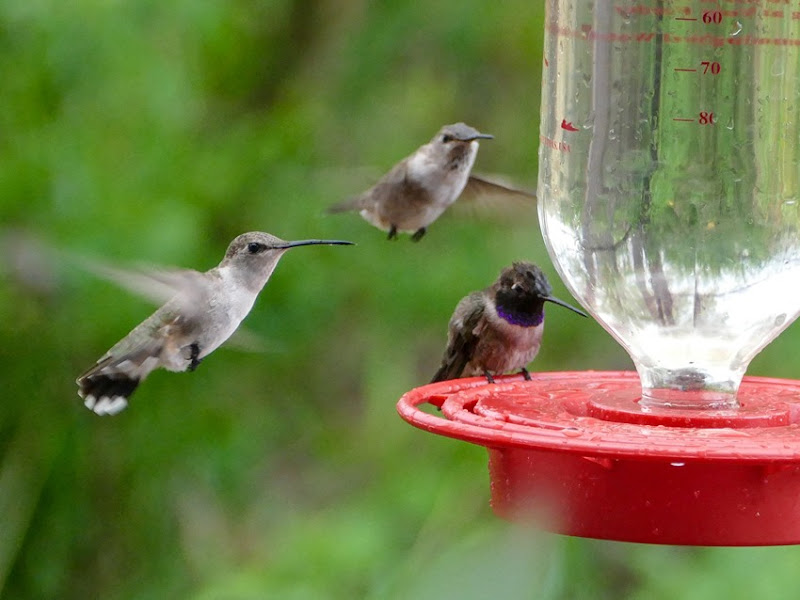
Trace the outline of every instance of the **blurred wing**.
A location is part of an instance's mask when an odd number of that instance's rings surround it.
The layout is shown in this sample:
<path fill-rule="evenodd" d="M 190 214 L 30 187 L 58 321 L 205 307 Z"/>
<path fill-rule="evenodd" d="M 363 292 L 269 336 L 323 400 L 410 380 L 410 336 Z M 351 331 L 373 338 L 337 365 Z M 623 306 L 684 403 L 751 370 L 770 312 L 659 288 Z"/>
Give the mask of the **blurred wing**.
<path fill-rule="evenodd" d="M 84 259 L 80 262 L 84 268 L 99 277 L 115 283 L 124 289 L 157 304 L 163 304 L 179 295 L 196 298 L 205 297 L 207 286 L 205 275 L 195 270 L 163 267 L 157 267 L 128 269 L 112 266 L 101 261 Z"/>
<path fill-rule="evenodd" d="M 478 339 L 475 331 L 483 315 L 483 303 L 474 295 L 480 292 L 473 294 L 462 300 L 454 315 L 460 313 L 459 309 L 463 303 L 468 303 L 474 306 L 463 319 L 451 319 L 449 326 L 449 335 L 448 346 L 443 357 L 441 365 L 432 378 L 431 383 L 453 379 L 460 377 L 471 360 L 474 354 Z"/>
<path fill-rule="evenodd" d="M 224 342 L 223 346 L 227 348 L 250 353 L 268 353 L 285 352 L 286 348 L 285 344 L 278 343 L 265 340 L 262 336 L 247 329 L 241 326 Z"/>
<path fill-rule="evenodd" d="M 177 327 L 191 327 L 199 307 L 206 306 L 209 289 L 209 275 L 188 269 L 166 268 L 162 267 L 131 269 L 118 268 L 98 261 L 84 261 L 84 266 L 95 275 L 108 280 L 137 295 L 158 304 L 169 303 L 134 330 L 133 340 L 141 339 L 143 343 L 150 342 L 153 329 L 166 326 Z M 225 342 L 226 347 L 249 352 L 265 352 L 274 349 L 259 336 L 240 326 L 232 337 Z M 141 349 L 144 355 L 157 349 L 151 348 Z"/>
<path fill-rule="evenodd" d="M 63 250 L 54 247 L 36 235 L 25 230 L 2 226 L 0 230 L 0 275 L 8 275 L 10 280 L 15 282 L 32 291 L 43 294 L 57 294 L 60 282 L 60 271 L 62 267 L 61 261 L 64 256 Z"/>
<path fill-rule="evenodd" d="M 464 189 L 458 200 L 451 209 L 457 214 L 482 218 L 520 219 L 528 215 L 535 215 L 536 204 L 537 200 L 535 194 L 497 183 L 481 177 L 470 176 Z"/>

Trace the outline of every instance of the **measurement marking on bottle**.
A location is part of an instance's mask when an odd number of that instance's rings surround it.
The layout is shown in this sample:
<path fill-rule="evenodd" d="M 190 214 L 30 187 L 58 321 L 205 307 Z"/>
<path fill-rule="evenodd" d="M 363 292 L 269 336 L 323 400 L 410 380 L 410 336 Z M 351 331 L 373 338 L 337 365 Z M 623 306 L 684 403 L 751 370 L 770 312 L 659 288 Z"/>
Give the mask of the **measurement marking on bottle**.
<path fill-rule="evenodd" d="M 702 18 L 694 17 L 673 17 L 677 21 L 697 21 L 702 20 L 703 23 L 708 24 L 721 24 L 723 17 L 722 10 L 707 10 L 702 13 Z"/>
<path fill-rule="evenodd" d="M 671 120 L 679 122 L 689 122 L 696 123 L 702 125 L 714 125 L 718 122 L 714 112 L 704 111 L 699 112 L 697 117 L 693 118 L 687 118 L 675 117 Z"/>
<path fill-rule="evenodd" d="M 713 125 L 717 122 L 714 114 L 715 113 L 711 112 L 701 111 L 697 120 L 699 124 L 704 125 Z"/>
<path fill-rule="evenodd" d="M 714 75 L 718 75 L 721 71 L 721 63 L 714 61 L 701 61 L 702 74 L 707 75 L 709 74 Z M 701 71 L 701 69 L 695 68 L 674 68 L 674 71 L 679 72 L 697 72 Z"/>

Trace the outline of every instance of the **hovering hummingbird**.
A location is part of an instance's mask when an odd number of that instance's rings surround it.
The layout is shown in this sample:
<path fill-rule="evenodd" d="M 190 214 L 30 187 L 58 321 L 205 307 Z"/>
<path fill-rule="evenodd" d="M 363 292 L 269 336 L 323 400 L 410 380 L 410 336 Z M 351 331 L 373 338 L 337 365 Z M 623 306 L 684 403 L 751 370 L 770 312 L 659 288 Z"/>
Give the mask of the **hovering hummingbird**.
<path fill-rule="evenodd" d="M 156 281 L 174 292 L 170 300 L 115 345 L 92 367 L 78 378 L 79 393 L 88 408 L 99 414 L 115 414 L 127 407 L 127 400 L 144 378 L 153 370 L 160 367 L 177 372 L 196 369 L 202 360 L 228 339 L 251 310 L 257 296 L 269 279 L 281 256 L 289 249 L 309 245 L 351 245 L 352 242 L 333 240 L 284 241 L 268 233 L 250 232 L 236 237 L 230 244 L 220 265 L 203 273 L 187 270 L 155 277 Z"/>
<path fill-rule="evenodd" d="M 413 233 L 411 240 L 418 241 L 425 235 L 427 228 L 452 204 L 462 195 L 481 197 L 496 195 L 508 195 L 531 198 L 530 194 L 505 187 L 470 175 L 478 150 L 480 139 L 493 139 L 493 135 L 482 133 L 462 122 L 443 126 L 430 141 L 399 162 L 373 186 L 358 196 L 329 208 L 328 212 L 333 213 L 356 211 L 368 222 L 381 230 L 388 231 L 388 239 L 395 239 L 399 231 Z"/>
<path fill-rule="evenodd" d="M 526 365 L 534 359 L 540 348 L 544 324 L 544 302 L 551 302 L 565 307 L 586 318 L 585 313 L 551 295 L 552 289 L 545 275 L 538 266 L 525 262 L 517 262 L 503 270 L 495 283 L 484 290 L 473 292 L 459 302 L 449 322 L 448 345 L 439 368 L 431 382 L 483 374 L 489 383 L 494 383 L 493 374 L 499 374 L 520 369 L 526 380 L 531 380 Z"/>

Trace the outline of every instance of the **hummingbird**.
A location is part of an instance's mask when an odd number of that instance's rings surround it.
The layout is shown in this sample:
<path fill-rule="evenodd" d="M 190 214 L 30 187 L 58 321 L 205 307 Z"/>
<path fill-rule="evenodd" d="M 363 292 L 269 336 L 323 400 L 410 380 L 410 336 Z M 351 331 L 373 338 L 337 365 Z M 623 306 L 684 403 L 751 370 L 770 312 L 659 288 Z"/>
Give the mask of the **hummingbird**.
<path fill-rule="evenodd" d="M 470 175 L 478 151 L 480 139 L 493 139 L 492 135 L 480 132 L 472 127 L 460 122 L 443 126 L 430 141 L 396 164 L 370 188 L 356 197 L 330 207 L 328 213 L 356 211 L 370 224 L 388 233 L 388 240 L 396 239 L 399 232 L 412 233 L 411 240 L 418 241 L 424 236 L 429 226 L 451 205 L 461 196 L 485 197 L 491 195 L 507 195 L 531 197 L 531 195 Z"/>
<path fill-rule="evenodd" d="M 238 236 L 232 241 L 219 265 L 203 273 L 189 270 L 155 276 L 156 282 L 172 290 L 171 299 L 110 349 L 89 369 L 78 378 L 79 393 L 87 408 L 100 415 L 113 415 L 124 409 L 130 396 L 150 372 L 160 367 L 177 372 L 195 370 L 202 360 L 228 339 L 251 310 L 258 295 L 268 281 L 280 258 L 288 249 L 310 245 L 353 245 L 349 241 L 312 239 L 296 241 L 284 241 L 268 233 L 250 232 Z"/>
<path fill-rule="evenodd" d="M 526 365 L 534 359 L 540 349 L 544 324 L 544 302 L 551 302 L 567 308 L 580 315 L 586 317 L 584 312 L 551 295 L 552 289 L 543 271 L 536 265 L 526 262 L 516 262 L 501 272 L 498 278 L 490 287 L 470 293 L 459 302 L 449 322 L 447 347 L 440 367 L 430 383 L 466 376 L 484 375 L 489 383 L 494 383 L 493 375 L 520 370 L 526 380 L 531 380 Z"/>

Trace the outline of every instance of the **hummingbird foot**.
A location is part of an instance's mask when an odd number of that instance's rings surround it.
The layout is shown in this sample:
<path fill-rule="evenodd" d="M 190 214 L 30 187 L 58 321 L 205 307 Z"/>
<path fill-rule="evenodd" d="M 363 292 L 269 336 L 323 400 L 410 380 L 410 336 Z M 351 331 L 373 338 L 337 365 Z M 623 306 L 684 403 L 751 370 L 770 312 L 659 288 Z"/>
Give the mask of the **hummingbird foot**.
<path fill-rule="evenodd" d="M 495 384 L 495 380 L 491 374 L 488 370 L 484 370 L 484 375 L 487 379 L 487 383 L 491 384 Z"/>
<path fill-rule="evenodd" d="M 531 381 L 532 379 L 530 374 L 528 370 L 524 367 L 520 371 L 526 381 Z"/>
<path fill-rule="evenodd" d="M 411 236 L 411 240 L 415 242 L 417 242 L 422 239 L 426 232 L 426 228 L 425 227 L 421 227 Z"/>
<path fill-rule="evenodd" d="M 198 367 L 201 361 L 198 357 L 200 353 L 200 346 L 196 343 L 192 343 L 189 347 L 190 352 L 189 361 L 190 359 L 190 364 L 187 371 L 193 372 Z"/>
<path fill-rule="evenodd" d="M 397 235 L 398 231 L 396 225 L 392 224 L 390 228 L 388 233 L 387 240 L 392 240 L 397 239 Z"/>

